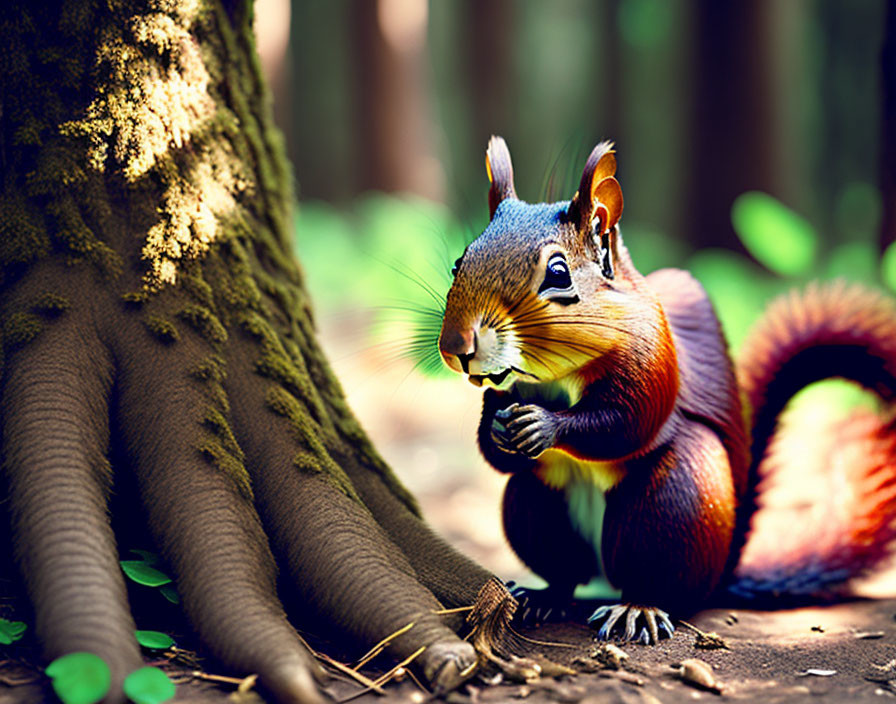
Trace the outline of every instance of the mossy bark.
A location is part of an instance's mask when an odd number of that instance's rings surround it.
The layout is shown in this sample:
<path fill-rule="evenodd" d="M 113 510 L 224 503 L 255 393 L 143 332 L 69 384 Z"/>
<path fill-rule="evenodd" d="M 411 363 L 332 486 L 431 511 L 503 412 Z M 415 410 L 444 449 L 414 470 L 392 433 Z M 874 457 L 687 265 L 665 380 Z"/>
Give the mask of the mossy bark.
<path fill-rule="evenodd" d="M 131 627 L 105 509 L 112 483 L 123 471 L 135 474 L 152 532 L 177 575 L 189 618 L 214 652 L 238 668 L 259 670 L 280 698 L 313 698 L 306 674 L 312 669 L 273 592 L 277 564 L 289 575 L 299 600 L 349 636 L 375 640 L 411 616 L 421 623 L 393 647 L 399 655 L 427 646 L 422 662 L 427 675 L 449 681 L 470 659 L 470 649 L 430 612 L 439 605 L 468 603 L 489 575 L 442 543 L 421 521 L 416 504 L 374 449 L 353 415 L 315 339 L 314 324 L 300 269 L 291 256 L 291 180 L 255 54 L 249 6 L 226 7 L 206 0 L 80 1 L 51 6 L 12 2 L 2 11 L 0 154 L 4 185 L 0 206 L 0 371 L 4 471 L 10 486 L 13 537 L 49 656 L 73 649 L 91 649 L 112 661 L 117 678 L 133 666 L 137 648 L 120 641 Z M 86 617 L 63 627 L 51 621 L 45 601 L 87 594 L 92 584 L 65 584 L 51 565 L 57 545 L 42 533 L 41 512 L 54 508 L 41 490 L 51 482 L 71 482 L 72 505 L 85 507 L 80 529 L 97 537 L 96 577 L 119 604 L 120 634 L 96 639 Z M 249 636 L 204 604 L 233 587 L 232 570 L 250 571 L 255 570 L 236 595 L 265 614 Z M 260 633 L 280 635 L 278 657 L 261 652 Z M 202 562 L 226 542 L 214 565 Z M 74 436 L 56 435 L 69 426 Z"/>

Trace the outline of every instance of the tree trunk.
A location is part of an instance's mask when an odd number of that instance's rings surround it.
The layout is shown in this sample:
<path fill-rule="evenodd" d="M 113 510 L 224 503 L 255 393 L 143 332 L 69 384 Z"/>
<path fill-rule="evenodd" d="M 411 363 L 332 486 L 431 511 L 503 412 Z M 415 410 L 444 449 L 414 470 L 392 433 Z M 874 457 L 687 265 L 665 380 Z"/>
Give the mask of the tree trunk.
<path fill-rule="evenodd" d="M 388 647 L 397 658 L 427 647 L 416 663 L 433 684 L 452 686 L 471 669 L 475 654 L 433 610 L 470 603 L 489 574 L 448 547 L 422 523 L 414 502 L 375 451 L 352 414 L 316 342 L 309 304 L 290 248 L 292 186 L 254 50 L 250 7 L 203 2 L 95 3 L 86 0 L 45 8 L 39 3 L 6 3 L 3 14 L 1 162 L 4 184 L 0 212 L 0 398 L 3 466 L 16 559 L 35 610 L 35 629 L 49 659 L 73 651 L 93 651 L 109 663 L 114 680 L 108 700 L 120 700 L 122 678 L 141 663 L 107 509 L 112 489 L 134 481 L 143 510 L 128 507 L 127 519 L 144 519 L 177 584 L 186 614 L 208 649 L 237 672 L 258 672 L 264 685 L 282 701 L 316 701 L 315 666 L 288 620 L 274 588 L 278 567 L 302 613 L 325 623 L 329 640 L 341 636 L 371 644 L 412 622 L 416 625 Z"/>
<path fill-rule="evenodd" d="M 882 105 L 881 136 L 882 146 L 880 158 L 880 186 L 882 198 L 881 253 L 892 243 L 896 241 L 896 3 L 890 1 L 887 6 L 884 39 L 881 55 L 881 83 Z"/>
<path fill-rule="evenodd" d="M 352 32 L 354 91 L 356 98 L 354 128 L 358 136 L 356 165 L 362 190 L 400 191 L 418 194 L 434 200 L 444 200 L 444 175 L 435 155 L 430 122 L 427 118 L 429 100 L 424 71 L 426 64 L 426 33 L 428 6 L 425 0 L 374 0 L 351 4 L 350 20 Z"/>
<path fill-rule="evenodd" d="M 461 52 L 460 59 L 464 65 L 466 82 L 470 88 L 472 128 L 472 141 L 480 151 L 482 145 L 487 144 L 491 135 L 505 131 L 512 121 L 512 103 L 508 98 L 513 88 L 510 78 L 513 74 L 512 64 L 516 8 L 507 0 L 469 0 L 459 6 L 458 10 L 463 20 L 463 26 L 469 28 L 466 51 Z M 480 159 L 476 166 L 481 169 Z"/>
<path fill-rule="evenodd" d="M 767 3 L 719 3 L 712 0 L 700 0 L 696 5 L 694 67 L 694 113 L 691 119 L 691 163 L 690 204 L 687 209 L 690 242 L 696 247 L 721 246 L 744 251 L 731 225 L 730 212 L 734 199 L 743 192 L 756 189 L 776 193 L 771 88 L 767 53 L 765 49 L 767 16 L 772 7 Z"/>

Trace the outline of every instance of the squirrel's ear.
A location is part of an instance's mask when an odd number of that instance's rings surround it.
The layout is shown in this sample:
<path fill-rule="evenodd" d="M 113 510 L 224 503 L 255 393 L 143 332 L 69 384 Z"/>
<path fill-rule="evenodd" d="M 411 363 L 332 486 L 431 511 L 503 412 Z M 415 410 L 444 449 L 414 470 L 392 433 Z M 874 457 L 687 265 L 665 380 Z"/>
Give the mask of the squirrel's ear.
<path fill-rule="evenodd" d="M 586 163 L 578 191 L 573 198 L 568 209 L 568 216 L 579 226 L 579 231 L 601 235 L 613 229 L 621 216 L 623 208 L 623 200 L 621 188 L 614 176 L 616 169 L 616 163 L 612 143 L 604 141 L 597 145 L 591 153 Z"/>
<path fill-rule="evenodd" d="M 490 186 L 488 197 L 489 202 L 490 218 L 492 218 L 500 203 L 507 198 L 517 198 L 513 182 L 513 168 L 509 151 L 503 138 L 496 136 L 492 136 L 489 142 L 486 154 L 486 165 Z"/>

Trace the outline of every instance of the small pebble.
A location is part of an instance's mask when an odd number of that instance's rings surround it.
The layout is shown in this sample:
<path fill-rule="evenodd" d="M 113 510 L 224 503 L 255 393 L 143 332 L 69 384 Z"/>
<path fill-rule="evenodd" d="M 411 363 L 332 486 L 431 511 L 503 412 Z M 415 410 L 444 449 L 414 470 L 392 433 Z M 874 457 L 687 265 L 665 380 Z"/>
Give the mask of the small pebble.
<path fill-rule="evenodd" d="M 480 679 L 488 686 L 495 686 L 501 684 L 503 680 L 503 673 L 500 671 L 491 676 L 480 675 Z"/>
<path fill-rule="evenodd" d="M 586 657 L 582 655 L 577 655 L 571 662 L 573 668 L 580 672 L 591 673 L 596 672 L 602 669 L 602 664 L 590 657 Z"/>
<path fill-rule="evenodd" d="M 590 652 L 590 656 L 599 662 L 605 667 L 612 669 L 619 669 L 622 665 L 629 657 L 625 651 L 612 643 L 608 643 L 594 649 Z"/>
<path fill-rule="evenodd" d="M 827 677 L 832 676 L 837 674 L 837 670 L 819 669 L 812 668 L 806 670 L 803 672 L 798 674 L 798 676 L 812 676 Z"/>
<path fill-rule="evenodd" d="M 721 693 L 721 687 L 713 675 L 712 668 L 708 663 L 698 659 L 691 658 L 681 661 L 679 668 L 679 676 L 685 682 L 693 686 L 717 693 Z"/>
<path fill-rule="evenodd" d="M 866 639 L 866 640 L 883 638 L 885 634 L 883 631 L 875 631 L 873 632 L 857 632 L 853 635 L 857 639 Z"/>

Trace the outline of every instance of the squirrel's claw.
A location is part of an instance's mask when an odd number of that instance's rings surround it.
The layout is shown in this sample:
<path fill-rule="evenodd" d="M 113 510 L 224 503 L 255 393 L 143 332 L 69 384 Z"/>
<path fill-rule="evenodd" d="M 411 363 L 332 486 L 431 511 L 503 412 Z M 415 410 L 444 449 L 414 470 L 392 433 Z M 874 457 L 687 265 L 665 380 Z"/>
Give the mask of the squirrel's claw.
<path fill-rule="evenodd" d="M 571 603 L 561 595 L 549 589 L 535 589 L 519 586 L 512 582 L 507 582 L 506 585 L 518 603 L 516 618 L 523 624 L 529 626 L 548 622 L 561 621 L 567 620 L 570 616 L 570 609 Z"/>
<path fill-rule="evenodd" d="M 613 606 L 602 606 L 597 609 L 588 620 L 589 625 L 594 623 L 605 617 L 606 619 L 598 632 L 598 638 L 602 640 L 609 640 L 611 632 L 616 623 L 629 607 L 625 605 L 615 605 Z"/>
<path fill-rule="evenodd" d="M 671 638 L 675 630 L 674 626 L 668 615 L 664 611 L 657 609 L 656 614 L 659 618 L 659 628 L 665 633 L 667 638 Z"/>
<path fill-rule="evenodd" d="M 588 620 L 589 625 L 604 620 L 598 632 L 598 638 L 602 640 L 610 640 L 613 634 L 614 628 L 625 615 L 624 628 L 621 623 L 617 631 L 622 640 L 647 644 L 655 644 L 662 638 L 670 638 L 674 632 L 674 627 L 667 613 L 655 607 L 642 607 L 628 604 L 599 607 Z"/>
<path fill-rule="evenodd" d="M 508 429 L 496 419 L 492 421 L 490 433 L 491 439 L 501 452 L 516 453 L 507 436 L 506 435 Z"/>

